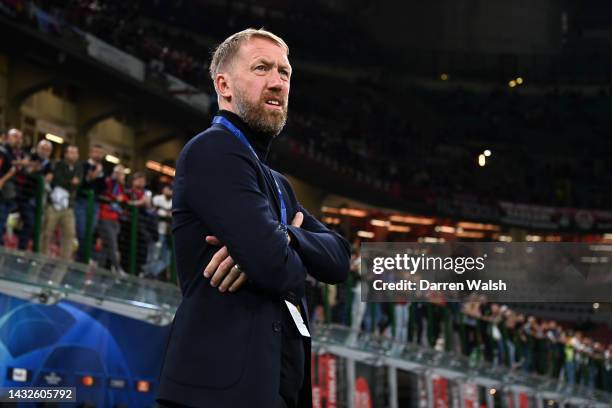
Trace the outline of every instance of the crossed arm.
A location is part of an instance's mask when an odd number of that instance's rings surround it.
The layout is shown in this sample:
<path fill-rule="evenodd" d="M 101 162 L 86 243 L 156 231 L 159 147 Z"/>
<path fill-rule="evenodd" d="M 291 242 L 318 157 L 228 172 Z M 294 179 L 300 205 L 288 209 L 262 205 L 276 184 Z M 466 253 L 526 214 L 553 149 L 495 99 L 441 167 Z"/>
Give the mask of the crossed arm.
<path fill-rule="evenodd" d="M 211 232 L 205 241 L 210 245 L 221 246 L 203 272 L 220 291 L 235 291 L 247 281 L 262 289 L 280 293 L 303 283 L 307 272 L 319 280 L 330 283 L 336 283 L 344 280 L 348 274 L 350 251 L 349 244 L 299 207 L 291 224 L 286 227 L 290 242 L 273 214 L 267 197 L 261 192 L 256 178 L 257 166 L 248 152 L 237 148 L 238 143 L 226 135 L 211 133 L 195 140 L 185 156 L 185 196 L 186 204 Z M 202 194 L 202 185 L 215 194 Z M 238 270 L 236 263 L 240 265 L 245 270 Z"/>
<path fill-rule="evenodd" d="M 226 246 L 224 246 L 218 238 L 214 236 L 206 236 L 206 243 L 216 246 L 223 246 L 215 254 L 204 270 L 203 274 L 205 278 L 210 278 L 210 286 L 217 287 L 220 292 L 228 291 L 233 292 L 239 289 L 242 285 L 248 281 L 248 276 L 246 272 L 239 269 L 236 263 L 231 256 Z M 297 212 L 290 225 L 295 228 L 300 228 L 304 219 L 303 213 Z M 288 236 L 289 243 L 291 243 L 291 233 Z"/>

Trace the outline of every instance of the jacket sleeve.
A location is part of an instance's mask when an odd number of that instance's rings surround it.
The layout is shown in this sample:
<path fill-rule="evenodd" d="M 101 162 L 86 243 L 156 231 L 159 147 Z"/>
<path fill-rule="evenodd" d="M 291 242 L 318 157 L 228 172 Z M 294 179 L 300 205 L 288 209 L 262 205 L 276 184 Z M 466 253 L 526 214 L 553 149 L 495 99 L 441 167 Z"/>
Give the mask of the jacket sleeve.
<path fill-rule="evenodd" d="M 348 242 L 338 234 L 330 230 L 298 204 L 298 210 L 304 214 L 304 220 L 301 227 L 288 226 L 289 233 L 292 235 L 292 245 L 301 257 L 309 274 L 318 280 L 326 283 L 333 284 L 341 283 L 347 279 L 350 268 L 350 246 Z"/>
<path fill-rule="evenodd" d="M 306 269 L 297 252 L 289 246 L 286 235 L 272 212 L 267 196 L 261 192 L 257 180 L 258 165 L 248 150 L 230 135 L 220 131 L 212 131 L 202 135 L 192 143 L 185 155 L 185 197 L 187 205 L 203 223 L 213 235 L 217 236 L 227 247 L 232 257 L 245 271 L 254 286 L 280 294 L 303 284 L 306 276 Z M 202 244 L 206 244 L 202 236 Z"/>

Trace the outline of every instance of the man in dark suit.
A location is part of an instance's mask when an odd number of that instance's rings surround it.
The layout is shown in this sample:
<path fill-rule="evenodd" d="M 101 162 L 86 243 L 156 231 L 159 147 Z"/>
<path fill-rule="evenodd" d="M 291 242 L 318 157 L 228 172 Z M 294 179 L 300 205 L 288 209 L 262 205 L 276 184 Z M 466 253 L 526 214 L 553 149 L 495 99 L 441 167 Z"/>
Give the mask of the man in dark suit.
<path fill-rule="evenodd" d="M 286 123 L 291 69 L 288 59 L 288 48 L 282 39 L 267 31 L 250 29 L 231 35 L 215 50 L 210 69 L 217 94 L 220 111 L 211 127 L 187 142 L 177 162 L 173 207 L 173 230 L 178 272 L 183 299 L 175 317 L 161 374 L 158 401 L 165 406 L 178 406 L 228 408 L 251 407 L 311 407 L 310 364 L 310 341 L 304 292 L 306 273 L 325 283 L 335 284 L 345 280 L 349 270 L 350 246 L 344 239 L 324 226 L 301 207 L 287 179 L 267 166 L 266 157 L 269 144 Z"/>

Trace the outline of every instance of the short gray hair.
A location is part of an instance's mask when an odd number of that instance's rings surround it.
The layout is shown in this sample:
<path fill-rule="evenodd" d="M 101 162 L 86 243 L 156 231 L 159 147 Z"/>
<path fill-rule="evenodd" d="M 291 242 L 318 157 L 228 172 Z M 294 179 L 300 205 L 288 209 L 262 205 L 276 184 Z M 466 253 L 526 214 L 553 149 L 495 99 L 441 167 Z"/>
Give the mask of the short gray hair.
<path fill-rule="evenodd" d="M 289 56 L 289 48 L 282 38 L 264 29 L 257 29 L 249 28 L 232 35 L 225 39 L 222 43 L 217 46 L 212 55 L 212 59 L 210 64 L 209 71 L 212 80 L 215 81 L 216 76 L 235 56 L 243 43 L 253 38 L 262 38 L 270 40 L 280 46 Z"/>

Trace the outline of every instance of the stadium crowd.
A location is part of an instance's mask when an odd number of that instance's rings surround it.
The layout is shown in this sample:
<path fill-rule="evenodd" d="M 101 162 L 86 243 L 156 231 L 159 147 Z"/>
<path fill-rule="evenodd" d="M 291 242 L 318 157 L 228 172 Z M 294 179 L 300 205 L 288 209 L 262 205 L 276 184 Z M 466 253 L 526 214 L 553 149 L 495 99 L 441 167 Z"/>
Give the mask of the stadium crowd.
<path fill-rule="evenodd" d="M 325 286 L 312 280 L 308 281 L 307 295 L 309 302 L 312 321 L 326 321 L 351 327 L 360 336 L 372 334 L 393 339 L 397 347 L 408 343 L 467 356 L 472 363 L 485 363 L 557 379 L 569 385 L 579 385 L 592 389 L 612 391 L 612 344 L 595 340 L 581 331 L 553 320 L 548 320 L 514 311 L 511 306 L 488 302 L 485 296 L 472 296 L 465 302 L 447 302 L 437 299 L 426 302 L 368 303 L 361 301 L 359 240 L 354 242 L 351 269 L 351 277 L 344 287 Z M 352 338 L 358 344 L 358 336 Z"/>
<path fill-rule="evenodd" d="M 603 171 L 611 151 L 605 137 L 612 130 L 607 115 L 612 104 L 610 91 L 603 87 L 597 96 L 554 89 L 545 95 L 526 95 L 518 88 L 500 88 L 485 92 L 473 92 L 448 85 L 445 90 L 434 91 L 423 88 L 408 88 L 395 83 L 391 86 L 375 77 L 351 81 L 323 75 L 302 72 L 293 79 L 291 113 L 285 134 L 294 147 L 293 152 L 314 159 L 353 180 L 357 177 L 388 194 L 406 199 L 426 201 L 433 197 L 447 198 L 459 194 L 485 203 L 498 200 L 563 207 L 605 209 L 610 200 L 611 173 Z M 220 37 L 230 29 L 217 23 L 227 10 L 223 7 L 194 0 L 178 4 L 152 1 L 127 2 L 80 0 L 73 2 L 1 0 L 16 11 L 15 17 L 47 31 L 62 33 L 69 27 L 78 27 L 143 60 L 149 68 L 149 79 L 163 82 L 164 73 L 169 73 L 209 92 L 212 86 L 207 73 L 208 55 L 201 50 L 211 46 L 200 38 L 203 30 L 210 36 Z M 318 22 L 325 27 L 307 26 L 324 38 L 335 27 L 344 27 L 331 14 Z M 342 52 L 304 44 L 296 49 L 316 49 L 338 55 L 348 61 L 353 53 L 343 49 L 354 42 L 345 40 Z M 260 21 L 281 27 L 295 17 L 274 17 L 274 13 L 263 13 Z M 237 25 L 244 21 L 255 22 L 252 10 L 232 11 Z M 212 22 L 208 25 L 194 24 L 194 10 L 208 10 L 202 17 Z M 484 167 L 478 167 L 477 158 L 486 148 L 492 152 Z M 296 17 L 309 21 L 308 10 L 296 10 Z M 331 62 L 326 55 L 319 55 L 318 63 Z M 586 136 L 591 140 L 588 147 L 581 142 Z M 403 106 L 401 112 L 388 106 Z M 357 28 L 346 29 L 346 36 Z"/>
<path fill-rule="evenodd" d="M 607 159 L 612 152 L 606 137 L 612 130 L 607 114 L 612 106 L 612 96 L 604 89 L 597 95 L 553 91 L 541 96 L 524 95 L 517 91 L 502 88 L 483 93 L 461 89 L 438 91 L 416 88 L 393 90 L 374 80 L 362 80 L 355 84 L 339 80 L 333 82 L 333 94 L 325 93 L 331 83 L 312 79 L 296 83 L 292 90 L 295 103 L 286 133 L 296 144 L 295 151 L 351 178 L 359 173 L 373 185 L 385 186 L 391 194 L 411 200 L 423 200 L 426 196 L 450 197 L 454 195 L 470 195 L 481 202 L 506 201 L 564 207 L 606 209 L 612 197 L 608 187 L 612 179 L 612 173 L 605 171 Z M 478 166 L 478 156 L 488 149 L 491 153 L 483 167 Z M 389 109 L 390 106 L 402 106 L 402 110 Z M 588 145 L 582 142 L 586 138 L 590 139 Z"/>
<path fill-rule="evenodd" d="M 0 243 L 23 250 L 31 248 L 35 237 L 40 236 L 40 249 L 42 253 L 60 255 L 64 258 L 84 262 L 88 261 L 121 275 L 126 273 L 130 256 L 136 256 L 137 269 L 141 276 L 166 279 L 172 256 L 169 222 L 172 204 L 172 185 L 166 182 L 156 187 L 156 195 L 146 188 L 147 184 L 146 173 L 138 171 L 127 177 L 126 168 L 119 163 L 105 173 L 103 160 L 106 154 L 102 146 L 94 145 L 89 149 L 88 157 L 80 161 L 79 147 L 69 144 L 62 146 L 62 159 L 52 161 L 53 145 L 49 140 L 43 139 L 32 149 L 24 148 L 22 132 L 14 128 L 0 135 Z M 131 240 L 136 242 L 135 254 L 129 254 Z M 35 229 L 37 210 L 41 220 L 39 230 Z M 11 213 L 18 214 L 18 223 L 14 222 L 15 218 L 8 220 Z M 133 224 L 136 229 L 136 236 L 131 235 Z M 11 232 L 6 234 L 5 228 L 9 224 Z"/>
<path fill-rule="evenodd" d="M 92 145 L 85 160 L 79 161 L 79 147 L 68 144 L 63 147 L 63 157 L 55 162 L 51 159 L 54 145 L 44 138 L 32 149 L 23 148 L 23 135 L 17 128 L 1 135 L 0 156 L 0 237 L 5 245 L 27 250 L 32 246 L 37 206 L 42 205 L 41 252 L 81 261 L 88 259 L 86 247 L 91 244 L 91 262 L 121 275 L 125 273 L 134 224 L 136 228 L 138 272 L 141 276 L 166 279 L 172 256 L 169 224 L 171 212 L 172 184 L 160 184 L 156 196 L 148 189 L 145 172 L 134 172 L 127 180 L 125 167 L 119 164 L 105 173 L 103 162 L 105 151 L 100 145 Z M 552 320 L 544 320 L 516 312 L 507 306 L 488 302 L 482 297 L 475 297 L 464 303 L 443 302 L 382 304 L 361 302 L 359 278 L 360 259 L 358 241 L 353 246 L 352 278 L 346 285 L 337 289 L 310 282 L 309 299 L 313 321 L 329 321 L 350 326 L 356 330 L 392 337 L 400 344 L 408 342 L 462 354 L 477 362 L 482 361 L 561 379 L 568 383 L 612 391 L 612 347 Z M 19 229 L 14 222 L 7 222 L 11 213 L 19 214 Z M 5 225 L 18 229 L 17 234 L 5 233 Z M 94 240 L 88 239 L 88 227 L 93 231 Z M 325 303 L 329 307 L 327 320 L 324 315 Z M 135 225 L 132 212 L 138 213 Z"/>
<path fill-rule="evenodd" d="M 391 194 L 409 199 L 434 194 L 470 194 L 481 200 L 505 200 L 549 205 L 603 208 L 610 202 L 610 172 L 602 171 L 612 151 L 604 139 L 611 129 L 606 115 L 612 99 L 605 89 L 597 96 L 555 92 L 538 97 L 522 95 L 518 90 L 496 90 L 484 94 L 461 90 L 437 92 L 420 89 L 395 90 L 374 79 L 353 82 L 324 77 L 296 77 L 290 120 L 286 132 L 296 153 L 318 161 L 351 178 L 363 173 L 371 183 L 381 185 Z M 12 245 L 27 250 L 35 231 L 38 188 L 43 187 L 42 251 L 82 261 L 91 254 L 92 261 L 121 275 L 127 268 L 132 212 L 138 213 L 137 234 L 138 272 L 144 276 L 164 277 L 172 259 L 168 220 L 172 194 L 171 184 L 157 187 L 155 196 L 148 188 L 145 173 L 136 172 L 127 177 L 121 164 L 105 172 L 103 164 L 104 148 L 94 145 L 83 162 L 78 147 L 65 145 L 62 160 L 51 161 L 53 145 L 44 139 L 32 150 L 22 148 L 22 134 L 14 128 L 3 137 L 0 149 L 0 239 L 6 246 L 12 238 L 4 229 L 10 214 L 18 212 L 21 226 Z M 333 291 L 312 282 L 309 293 L 313 321 L 325 321 L 324 304 L 331 305 L 330 321 L 393 338 L 401 344 L 407 342 L 463 354 L 471 359 L 558 378 L 569 383 L 612 391 L 612 344 L 606 345 L 559 323 L 522 314 L 479 297 L 464 303 L 430 303 L 366 304 L 359 301 L 359 249 L 355 245 L 352 283 Z M 207 57 L 192 35 L 149 24 L 141 18 L 143 2 L 125 2 L 82 0 L 69 2 L 2 0 L 2 4 L 20 12 L 17 17 L 41 27 L 41 16 L 26 6 L 34 3 L 56 21 L 75 25 L 146 61 L 153 76 L 169 73 L 204 89 L 210 89 Z M 195 1 L 178 3 L 152 2 L 147 16 L 198 31 L 202 30 L 192 22 Z M 219 35 L 229 28 L 212 25 L 224 10 L 211 7 L 207 34 Z M 485 169 L 476 166 L 476 158 L 486 148 L 494 152 Z M 585 130 L 594 142 L 580 149 Z M 399 112 L 387 108 L 395 104 L 411 110 Z M 323 50 L 332 55 L 347 55 L 331 48 Z M 325 36 L 326 30 L 314 27 L 313 32 Z M 51 29 L 61 35 L 62 27 L 51 25 Z M 240 14 L 232 24 L 242 26 Z M 351 41 L 338 41 L 343 46 L 356 44 Z M 59 249 L 55 243 L 61 237 Z"/>

